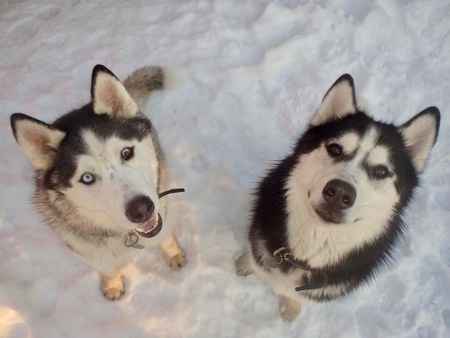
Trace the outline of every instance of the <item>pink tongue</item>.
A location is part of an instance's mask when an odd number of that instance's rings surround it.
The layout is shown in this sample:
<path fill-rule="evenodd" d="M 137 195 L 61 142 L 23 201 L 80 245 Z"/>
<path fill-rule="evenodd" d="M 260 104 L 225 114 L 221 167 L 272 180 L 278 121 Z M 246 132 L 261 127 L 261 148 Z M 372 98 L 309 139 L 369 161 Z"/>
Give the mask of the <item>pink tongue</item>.
<path fill-rule="evenodd" d="M 158 221 L 158 217 L 154 217 L 153 219 L 148 221 L 148 222 L 144 224 L 142 228 L 144 232 L 150 231 L 151 229 L 157 225 Z"/>

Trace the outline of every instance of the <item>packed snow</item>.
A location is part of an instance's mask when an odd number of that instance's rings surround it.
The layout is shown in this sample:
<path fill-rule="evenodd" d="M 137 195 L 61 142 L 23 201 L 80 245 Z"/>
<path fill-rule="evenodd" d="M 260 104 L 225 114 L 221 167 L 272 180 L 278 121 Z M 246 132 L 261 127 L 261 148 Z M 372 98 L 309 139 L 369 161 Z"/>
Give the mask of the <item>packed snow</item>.
<path fill-rule="evenodd" d="M 0 117 L 0 162 L 0 337 L 417 337 L 450 337 L 450 170 L 448 109 L 450 105 L 450 4 L 447 0 L 375 1 L 340 0 L 206 1 L 197 0 L 175 1 L 30 1 L 3 0 L 0 4 Z M 409 233 L 397 251 L 394 267 L 381 273 L 374 283 L 349 296 L 335 301 L 303 308 L 299 318 L 292 324 L 283 323 L 278 313 L 278 299 L 264 281 L 256 276 L 236 277 L 233 260 L 244 251 L 252 189 L 273 162 L 285 156 L 310 119 L 327 89 L 344 72 L 354 76 L 357 93 L 366 99 L 373 115 L 384 121 L 402 123 L 427 106 L 439 106 L 442 116 L 440 134 L 407 217 Z M 98 274 L 76 258 L 59 241 L 32 206 L 33 171 L 11 134 L 9 114 L 20 111 L 48 122 L 89 100 L 91 70 L 97 63 L 104 64 L 122 79 L 138 67 L 154 64 L 168 67 L 171 80 L 167 90 L 153 94 L 147 114 L 156 126 L 171 167 L 173 187 L 186 187 L 186 193 L 169 196 L 176 234 L 187 253 L 188 264 L 177 273 L 169 269 L 158 249 L 148 252 L 125 269 L 127 289 L 122 300 L 110 303 L 100 294 Z"/>

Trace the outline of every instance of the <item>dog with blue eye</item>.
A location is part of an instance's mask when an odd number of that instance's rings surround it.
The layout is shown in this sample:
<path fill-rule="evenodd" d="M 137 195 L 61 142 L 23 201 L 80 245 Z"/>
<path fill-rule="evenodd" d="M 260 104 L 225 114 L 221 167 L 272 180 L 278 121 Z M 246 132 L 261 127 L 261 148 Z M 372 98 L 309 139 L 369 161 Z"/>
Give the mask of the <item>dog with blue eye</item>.
<path fill-rule="evenodd" d="M 155 128 L 143 112 L 152 92 L 164 88 L 164 70 L 158 66 L 143 67 L 134 72 L 122 83 L 112 72 L 102 65 L 97 65 L 92 71 L 91 101 L 80 108 L 71 111 L 49 124 L 24 114 L 16 113 L 11 116 L 11 124 L 14 136 L 35 171 L 35 203 L 51 228 L 70 251 L 101 273 L 101 291 L 108 300 L 118 300 L 124 292 L 125 286 L 120 269 L 136 255 L 150 248 L 161 247 L 168 264 L 176 270 L 185 264 L 185 255 L 171 231 L 167 202 L 163 195 L 174 191 L 168 191 L 169 179 L 164 157 Z"/>

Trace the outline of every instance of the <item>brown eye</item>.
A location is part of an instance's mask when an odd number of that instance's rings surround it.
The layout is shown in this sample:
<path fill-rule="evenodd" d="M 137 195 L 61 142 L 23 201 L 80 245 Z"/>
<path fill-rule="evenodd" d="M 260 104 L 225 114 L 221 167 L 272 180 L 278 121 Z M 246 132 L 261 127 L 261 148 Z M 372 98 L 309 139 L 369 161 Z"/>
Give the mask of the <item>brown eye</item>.
<path fill-rule="evenodd" d="M 388 168 L 386 166 L 382 165 L 378 165 L 373 169 L 373 173 L 376 178 L 381 178 L 379 179 L 385 178 L 391 175 Z"/>
<path fill-rule="evenodd" d="M 328 152 L 328 154 L 332 157 L 337 157 L 341 155 L 342 153 L 342 147 L 339 145 L 335 143 L 329 144 L 326 148 Z"/>
<path fill-rule="evenodd" d="M 121 157 L 125 160 L 127 161 L 131 159 L 134 155 L 134 148 L 132 147 L 129 147 L 122 149 L 121 153 Z"/>

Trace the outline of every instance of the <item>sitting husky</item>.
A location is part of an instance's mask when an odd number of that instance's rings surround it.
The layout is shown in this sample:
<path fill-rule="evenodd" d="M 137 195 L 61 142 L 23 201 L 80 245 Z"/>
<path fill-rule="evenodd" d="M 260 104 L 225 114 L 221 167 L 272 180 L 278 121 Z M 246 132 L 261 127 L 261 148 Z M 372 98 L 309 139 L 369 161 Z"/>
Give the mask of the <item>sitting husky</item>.
<path fill-rule="evenodd" d="M 352 76 L 346 74 L 340 77 L 328 91 L 305 133 L 301 136 L 291 154 L 274 167 L 261 182 L 256 190 L 249 233 L 249 252 L 236 261 L 236 273 L 242 276 L 256 272 L 268 281 L 276 294 L 281 295 L 279 309 L 282 319 L 286 322 L 292 322 L 299 314 L 301 301 L 327 301 L 349 293 L 371 280 L 382 267 L 388 264 L 393 254 L 394 247 L 404 233 L 403 212 L 411 199 L 430 152 L 437 138 L 440 119 L 439 109 L 433 107 L 427 108 L 400 127 L 376 121 L 367 115 L 357 104 Z"/>
<path fill-rule="evenodd" d="M 53 124 L 47 124 L 24 114 L 16 113 L 11 116 L 12 129 L 17 142 L 35 170 L 35 202 L 51 227 L 66 246 L 88 264 L 101 272 L 101 291 L 108 300 L 118 300 L 126 289 L 119 269 L 142 249 L 160 245 L 171 267 L 178 268 L 185 264 L 185 255 L 172 234 L 168 220 L 165 199 L 159 199 L 161 192 L 167 189 L 168 179 L 163 155 L 154 126 L 142 113 L 152 90 L 163 89 L 164 73 L 161 67 L 145 67 L 135 71 L 122 83 L 105 66 L 98 65 L 93 69 L 91 88 L 91 102 L 58 118 Z"/>

